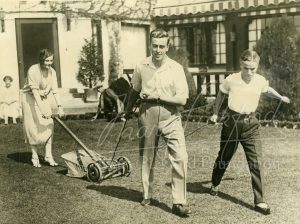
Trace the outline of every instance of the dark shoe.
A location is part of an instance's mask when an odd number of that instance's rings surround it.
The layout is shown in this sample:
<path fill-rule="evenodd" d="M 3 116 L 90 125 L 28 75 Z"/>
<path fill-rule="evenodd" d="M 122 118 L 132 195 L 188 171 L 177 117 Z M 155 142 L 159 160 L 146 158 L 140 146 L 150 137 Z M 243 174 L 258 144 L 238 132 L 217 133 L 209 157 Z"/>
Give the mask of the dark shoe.
<path fill-rule="evenodd" d="M 267 207 L 263 207 L 259 206 L 259 204 L 257 204 L 256 206 L 255 204 L 254 210 L 264 215 L 270 215 L 271 214 L 271 210 L 269 206 L 267 204 Z"/>
<path fill-rule="evenodd" d="M 143 201 L 141 203 L 142 206 L 149 206 L 151 203 L 151 199 L 143 199 Z"/>
<path fill-rule="evenodd" d="M 212 185 L 210 189 L 210 192 L 209 193 L 213 196 L 217 196 L 218 194 L 218 188 Z"/>
<path fill-rule="evenodd" d="M 172 211 L 172 213 L 178 216 L 183 217 L 189 217 L 190 213 L 191 215 L 191 210 L 184 208 L 182 204 L 173 204 Z"/>

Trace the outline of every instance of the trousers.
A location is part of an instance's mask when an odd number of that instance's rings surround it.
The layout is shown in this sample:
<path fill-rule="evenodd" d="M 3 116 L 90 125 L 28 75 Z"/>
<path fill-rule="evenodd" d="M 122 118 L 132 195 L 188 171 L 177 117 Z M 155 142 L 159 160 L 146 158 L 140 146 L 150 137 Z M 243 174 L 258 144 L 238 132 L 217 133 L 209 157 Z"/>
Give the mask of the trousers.
<path fill-rule="evenodd" d="M 168 151 L 168 155 L 172 168 L 172 183 L 171 181 L 173 202 L 175 204 L 186 204 L 186 189 L 187 167 L 188 156 L 186 150 L 184 132 L 181 121 L 181 117 L 178 114 L 175 106 L 149 103 L 143 103 L 140 105 L 139 116 L 139 145 L 140 153 L 141 173 L 143 189 L 143 199 L 149 199 L 152 197 L 153 191 L 154 169 L 156 156 L 157 154 L 159 137 L 162 137 L 166 143 Z"/>
<path fill-rule="evenodd" d="M 264 202 L 263 191 L 264 193 L 263 182 L 262 153 L 262 149 L 259 131 L 259 122 L 255 116 L 247 116 L 235 114 L 230 116 L 228 120 L 223 123 L 221 134 L 220 150 L 214 164 L 212 175 L 212 183 L 215 187 L 219 185 L 224 174 L 233 156 L 237 149 L 239 142 L 243 146 L 251 176 L 251 179 L 254 196 L 254 203 L 256 204 Z"/>

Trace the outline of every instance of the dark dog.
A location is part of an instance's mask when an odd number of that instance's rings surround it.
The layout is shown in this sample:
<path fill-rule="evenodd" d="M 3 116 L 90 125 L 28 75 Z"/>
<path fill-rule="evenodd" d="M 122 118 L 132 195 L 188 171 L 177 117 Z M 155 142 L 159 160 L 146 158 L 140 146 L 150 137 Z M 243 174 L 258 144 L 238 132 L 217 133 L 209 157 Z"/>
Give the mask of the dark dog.
<path fill-rule="evenodd" d="M 109 87 L 103 90 L 99 98 L 99 102 L 98 109 L 96 115 L 91 119 L 93 120 L 97 119 L 101 114 L 104 117 L 109 121 L 110 121 L 116 118 L 118 114 L 122 113 L 123 112 L 127 102 L 127 96 L 131 88 L 130 81 L 130 76 L 127 77 L 129 78 L 122 77 L 115 80 L 109 85 Z M 102 86 L 98 87 L 99 88 Z"/>

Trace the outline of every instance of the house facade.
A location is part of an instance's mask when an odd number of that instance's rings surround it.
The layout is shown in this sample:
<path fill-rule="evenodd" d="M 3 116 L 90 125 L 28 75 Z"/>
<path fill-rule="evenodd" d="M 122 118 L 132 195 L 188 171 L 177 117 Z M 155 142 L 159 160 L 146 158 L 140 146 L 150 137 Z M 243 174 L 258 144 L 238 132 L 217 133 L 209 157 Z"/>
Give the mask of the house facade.
<path fill-rule="evenodd" d="M 154 18 L 155 24 L 168 30 L 172 40 L 172 44 L 178 47 L 184 48 L 189 54 L 190 67 L 198 67 L 210 71 L 222 71 L 235 70 L 239 69 L 239 62 L 238 58 L 242 51 L 248 48 L 252 48 L 260 37 L 262 33 L 270 24 L 274 18 L 282 16 L 288 17 L 294 24 L 300 33 L 300 0 L 201 0 L 166 0 L 158 2 L 154 9 Z"/>
<path fill-rule="evenodd" d="M 148 54 L 146 45 L 149 31 L 151 25 L 150 8 L 153 7 L 149 4 L 140 6 L 134 4 L 130 1 L 125 2 L 120 0 L 112 1 L 39 1 L 35 0 L 23 1 L 10 1 L 0 0 L 0 80 L 6 75 L 12 76 L 14 80 L 14 88 L 21 89 L 24 84 L 28 69 L 32 64 L 37 63 L 39 50 L 47 48 L 54 52 L 54 62 L 53 66 L 57 72 L 58 82 L 60 89 L 84 88 L 76 79 L 76 75 L 78 71 L 78 62 L 81 50 L 84 44 L 86 39 L 94 38 L 98 46 L 99 51 L 99 55 L 102 55 L 103 65 L 103 73 L 106 85 L 110 78 L 119 76 L 123 71 L 123 69 L 132 69 L 135 61 L 140 60 Z"/>
<path fill-rule="evenodd" d="M 257 41 L 275 18 L 286 16 L 293 23 L 300 35 L 300 0 L 163 0 L 158 1 L 154 9 L 154 22 L 157 27 L 161 27 L 169 31 L 171 42 L 175 47 L 185 49 L 188 55 L 191 71 L 195 71 L 194 75 L 197 86 L 198 93 L 202 93 L 207 96 L 215 96 L 219 89 L 219 85 L 225 77 L 233 71 L 239 70 L 239 55 L 246 49 L 253 49 Z"/>
<path fill-rule="evenodd" d="M 111 0 L 93 1 L 89 0 L 65 1 L 42 1 L 36 0 L 18 1 L 0 0 L 0 80 L 6 75 L 11 75 L 14 80 L 14 88 L 21 89 L 24 84 L 26 73 L 31 64 L 36 63 L 39 50 L 43 48 L 48 48 L 54 52 L 54 67 L 57 72 L 60 91 L 67 91 L 74 88 L 81 89 L 86 88 L 77 81 L 78 61 L 82 47 L 87 39 L 93 38 L 96 42 L 103 61 L 103 74 L 106 86 L 110 79 L 120 76 L 125 69 L 133 71 L 134 65 L 149 54 L 147 46 L 149 33 L 152 28 L 161 27 L 169 31 L 171 42 L 175 47 L 185 49 L 188 54 L 191 71 L 197 72 L 202 71 L 207 73 L 205 81 L 195 78 L 198 85 L 204 85 L 206 93 L 215 94 L 218 90 L 218 85 L 228 72 L 239 69 L 239 56 L 243 50 L 253 47 L 263 32 L 276 17 L 285 16 L 289 18 L 300 33 L 300 0 L 159 0 Z"/>

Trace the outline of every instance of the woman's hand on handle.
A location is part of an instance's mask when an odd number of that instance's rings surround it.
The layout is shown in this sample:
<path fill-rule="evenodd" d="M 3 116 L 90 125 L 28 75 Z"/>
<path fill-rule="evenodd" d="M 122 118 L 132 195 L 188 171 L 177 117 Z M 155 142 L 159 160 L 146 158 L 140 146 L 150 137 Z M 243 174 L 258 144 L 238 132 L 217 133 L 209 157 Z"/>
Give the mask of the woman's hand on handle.
<path fill-rule="evenodd" d="M 59 118 L 61 118 L 65 116 L 65 114 L 62 106 L 58 106 L 58 114 Z"/>
<path fill-rule="evenodd" d="M 48 112 L 42 112 L 42 117 L 46 119 L 50 119 L 52 117 L 52 113 Z"/>

